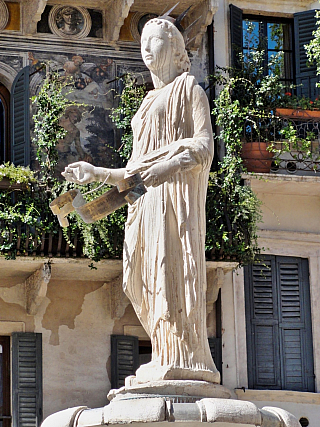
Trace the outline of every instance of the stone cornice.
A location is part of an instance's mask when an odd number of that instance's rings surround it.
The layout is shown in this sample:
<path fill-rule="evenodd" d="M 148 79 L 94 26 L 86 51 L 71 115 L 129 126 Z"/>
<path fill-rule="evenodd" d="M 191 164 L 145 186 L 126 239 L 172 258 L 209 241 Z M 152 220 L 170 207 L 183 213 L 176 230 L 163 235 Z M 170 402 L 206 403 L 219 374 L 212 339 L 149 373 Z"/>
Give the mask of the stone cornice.
<path fill-rule="evenodd" d="M 130 50 L 130 61 L 142 61 L 139 45 L 128 42 L 124 42 L 120 43 L 115 47 L 105 42 L 95 42 L 79 40 L 71 41 L 54 38 L 50 39 L 42 37 L 27 37 L 19 35 L 14 36 L 12 35 L 0 34 L 0 43 L 2 51 L 9 50 L 17 52 L 42 51 L 57 53 L 65 53 L 67 54 L 76 52 L 89 55 L 112 56 L 113 58 L 128 59 L 128 50 Z"/>

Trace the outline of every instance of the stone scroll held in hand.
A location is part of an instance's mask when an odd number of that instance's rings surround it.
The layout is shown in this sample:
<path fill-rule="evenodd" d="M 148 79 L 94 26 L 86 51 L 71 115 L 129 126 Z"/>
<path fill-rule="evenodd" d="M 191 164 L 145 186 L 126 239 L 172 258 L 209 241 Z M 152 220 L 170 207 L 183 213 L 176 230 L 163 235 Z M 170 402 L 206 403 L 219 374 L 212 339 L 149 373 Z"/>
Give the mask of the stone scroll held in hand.
<path fill-rule="evenodd" d="M 140 197 L 147 192 L 139 173 L 122 180 L 117 183 L 117 186 L 106 192 L 99 197 L 87 203 L 84 198 L 79 189 L 73 189 L 60 196 L 51 202 L 50 207 L 52 211 L 58 218 L 61 227 L 67 227 L 69 224 L 67 217 L 68 214 L 74 211 L 78 213 L 85 223 L 92 223 L 101 219 L 123 206 L 127 203 L 132 204 Z"/>

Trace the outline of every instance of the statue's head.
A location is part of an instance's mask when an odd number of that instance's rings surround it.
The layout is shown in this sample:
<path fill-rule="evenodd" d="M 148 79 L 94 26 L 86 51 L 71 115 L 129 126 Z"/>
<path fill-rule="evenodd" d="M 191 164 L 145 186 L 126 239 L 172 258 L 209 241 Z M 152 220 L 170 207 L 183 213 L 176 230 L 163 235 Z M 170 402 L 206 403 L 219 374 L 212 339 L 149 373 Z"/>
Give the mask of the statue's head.
<path fill-rule="evenodd" d="M 148 21 L 144 26 L 141 37 L 141 49 L 142 57 L 146 65 L 152 72 L 166 67 L 175 66 L 179 74 L 190 70 L 190 63 L 185 46 L 184 38 L 176 26 L 170 20 L 161 18 L 155 18 Z"/>

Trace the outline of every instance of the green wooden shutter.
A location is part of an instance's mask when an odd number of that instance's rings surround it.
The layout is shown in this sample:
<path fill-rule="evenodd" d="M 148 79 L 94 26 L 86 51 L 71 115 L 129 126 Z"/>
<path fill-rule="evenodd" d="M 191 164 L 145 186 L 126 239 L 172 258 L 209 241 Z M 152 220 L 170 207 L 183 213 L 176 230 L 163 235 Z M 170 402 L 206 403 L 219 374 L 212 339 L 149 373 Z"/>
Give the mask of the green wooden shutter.
<path fill-rule="evenodd" d="M 308 61 L 304 45 L 308 44 L 313 37 L 313 32 L 316 28 L 315 10 L 306 11 L 294 14 L 294 24 L 295 46 L 296 84 L 301 86 L 297 86 L 297 95 L 302 96 L 309 97 L 314 100 L 320 93 L 319 89 L 315 87 L 318 81 L 318 77 L 316 74 L 316 65 L 308 66 L 307 61 Z"/>
<path fill-rule="evenodd" d="M 10 113 L 11 121 L 11 161 L 16 165 L 26 166 L 30 164 L 30 106 L 29 83 L 29 65 L 20 71 L 14 80 L 11 91 L 11 115 Z"/>
<path fill-rule="evenodd" d="M 230 29 L 231 51 L 231 67 L 237 67 L 239 61 L 238 57 L 239 53 L 242 53 L 243 49 L 243 29 L 242 16 L 243 14 L 241 9 L 231 4 L 230 6 Z"/>
<path fill-rule="evenodd" d="M 306 391 L 314 391 L 313 358 L 312 343 L 310 297 L 308 275 L 308 261 L 300 258 L 286 257 L 264 256 L 262 261 L 246 268 L 245 275 L 246 313 L 248 365 L 248 376 L 249 388 L 264 389 L 280 389 Z"/>
<path fill-rule="evenodd" d="M 118 388 L 124 386 L 126 376 L 134 375 L 138 367 L 139 361 L 139 344 L 138 337 L 122 335 L 111 335 L 111 388 Z"/>
<path fill-rule="evenodd" d="M 222 339 L 220 338 L 209 337 L 208 339 L 211 355 L 216 367 L 222 376 Z"/>
<path fill-rule="evenodd" d="M 249 388 L 266 388 L 280 389 L 280 368 L 279 361 L 280 353 L 278 333 L 278 315 L 275 283 L 274 276 L 274 257 L 270 257 L 261 263 L 254 264 L 251 268 L 247 267 L 246 276 L 247 281 L 246 286 L 247 339 L 248 353 L 248 376 Z"/>
<path fill-rule="evenodd" d="M 12 381 L 13 403 L 12 407 L 13 423 L 13 427 L 39 427 L 42 421 L 42 335 L 37 333 L 12 333 Z"/>
<path fill-rule="evenodd" d="M 301 391 L 314 391 L 313 358 L 312 343 L 311 320 L 310 297 L 308 275 L 308 261 L 304 259 L 287 257 L 277 257 L 277 265 L 278 297 L 280 305 L 280 317 L 279 321 L 280 343 L 283 364 L 282 375 L 282 383 L 284 389 Z"/>

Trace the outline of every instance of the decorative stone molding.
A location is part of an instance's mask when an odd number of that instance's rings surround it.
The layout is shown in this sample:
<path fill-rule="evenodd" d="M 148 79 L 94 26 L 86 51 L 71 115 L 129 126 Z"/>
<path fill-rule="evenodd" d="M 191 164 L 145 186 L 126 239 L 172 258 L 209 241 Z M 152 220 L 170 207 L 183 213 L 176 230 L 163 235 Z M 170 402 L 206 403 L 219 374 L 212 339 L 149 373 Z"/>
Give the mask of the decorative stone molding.
<path fill-rule="evenodd" d="M 132 17 L 130 23 L 130 30 L 133 37 L 138 43 L 140 43 L 141 37 L 141 35 L 139 31 L 139 24 L 140 20 L 144 17 L 151 19 L 156 17 L 159 15 L 153 14 L 148 14 L 141 12 L 136 12 Z M 147 18 L 146 22 L 148 20 Z"/>
<path fill-rule="evenodd" d="M 186 47 L 191 50 L 195 50 L 199 48 L 203 37 L 206 31 L 208 26 L 212 23 L 213 17 L 218 8 L 218 0 L 205 0 L 196 5 L 195 9 L 194 7 L 189 15 L 186 19 L 188 24 L 183 23 L 185 27 L 192 24 L 195 20 L 199 18 L 199 19 L 195 24 L 191 32 L 188 37 L 191 42 Z"/>
<path fill-rule="evenodd" d="M 22 0 L 23 16 L 23 32 L 28 35 L 36 34 L 37 29 L 37 24 L 40 20 L 43 12 L 47 3 L 47 0 Z"/>
<path fill-rule="evenodd" d="M 63 6 L 59 5 L 52 8 L 49 15 L 49 19 L 48 23 L 52 33 L 59 37 L 67 39 L 75 40 L 82 39 L 88 36 L 90 32 L 92 24 L 91 18 L 89 13 L 87 9 L 83 7 L 77 6 Z"/>
<path fill-rule="evenodd" d="M 130 8 L 133 4 L 135 0 L 119 0 L 117 1 L 113 1 L 112 4 L 108 4 L 105 8 L 106 14 L 106 37 L 107 41 L 114 42 L 118 41 L 119 37 L 120 30 L 123 24 L 126 17 L 128 16 Z"/>
<path fill-rule="evenodd" d="M 0 82 L 10 91 L 11 91 L 11 87 L 15 78 L 17 74 L 17 71 L 13 68 L 7 64 L 0 62 Z"/>
<path fill-rule="evenodd" d="M 27 278 L 25 283 L 26 299 L 26 306 L 27 314 L 31 315 L 35 315 L 41 303 L 46 296 L 47 290 L 47 286 L 51 278 L 51 268 L 49 263 L 45 263 L 47 264 L 43 264 L 43 267 L 35 271 L 32 275 Z"/>
<path fill-rule="evenodd" d="M 9 18 L 9 12 L 7 6 L 4 1 L 5 0 L 0 0 L 0 31 L 4 30 L 7 25 Z"/>

